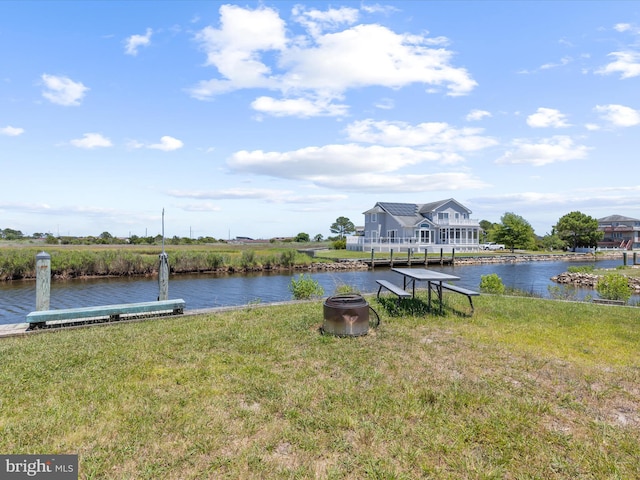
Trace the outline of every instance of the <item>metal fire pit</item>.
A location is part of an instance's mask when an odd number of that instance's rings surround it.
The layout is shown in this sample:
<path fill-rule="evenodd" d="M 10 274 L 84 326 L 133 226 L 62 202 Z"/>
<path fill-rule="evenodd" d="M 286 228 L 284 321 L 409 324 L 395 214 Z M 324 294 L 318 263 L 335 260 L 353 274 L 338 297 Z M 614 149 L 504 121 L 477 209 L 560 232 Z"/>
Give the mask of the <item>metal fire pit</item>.
<path fill-rule="evenodd" d="M 377 319 L 375 326 L 377 327 L 380 321 L 377 313 L 371 308 L 366 300 L 360 294 L 342 294 L 327 298 L 323 304 L 324 316 L 324 321 L 322 329 L 323 333 L 333 334 L 340 336 L 362 336 L 368 333 L 370 324 L 369 317 L 369 310 L 373 311 Z"/>

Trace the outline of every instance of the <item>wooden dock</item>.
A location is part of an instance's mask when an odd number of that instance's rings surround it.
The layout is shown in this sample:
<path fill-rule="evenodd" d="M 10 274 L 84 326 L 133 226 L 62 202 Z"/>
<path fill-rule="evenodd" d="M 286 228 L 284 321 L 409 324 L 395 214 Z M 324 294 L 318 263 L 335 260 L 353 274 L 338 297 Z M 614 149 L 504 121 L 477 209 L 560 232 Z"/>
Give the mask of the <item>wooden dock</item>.
<path fill-rule="evenodd" d="M 404 258 L 398 258 L 374 259 L 373 261 L 370 259 L 365 259 L 359 260 L 362 262 L 373 268 L 378 267 L 409 266 L 416 265 L 453 265 L 455 260 L 451 257 L 443 258 L 414 258 L 410 259 Z"/>

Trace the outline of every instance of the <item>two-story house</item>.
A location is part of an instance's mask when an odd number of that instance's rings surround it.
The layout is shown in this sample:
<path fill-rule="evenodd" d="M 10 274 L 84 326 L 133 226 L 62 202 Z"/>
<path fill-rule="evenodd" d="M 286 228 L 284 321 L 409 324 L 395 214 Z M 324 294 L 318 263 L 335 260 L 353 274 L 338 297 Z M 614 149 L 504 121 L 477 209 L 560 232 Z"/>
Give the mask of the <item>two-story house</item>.
<path fill-rule="evenodd" d="M 378 251 L 388 251 L 392 249 L 396 252 L 406 251 L 410 248 L 415 252 L 434 252 L 442 250 L 449 254 L 455 247 L 455 251 L 472 251 L 478 249 L 480 228 L 479 221 L 470 218 L 471 211 L 454 199 L 449 199 L 425 204 L 377 202 L 374 207 L 364 212 L 365 217 L 364 236 L 347 237 L 347 249 L 363 251 L 374 249 Z"/>
<path fill-rule="evenodd" d="M 622 249 L 627 250 L 640 249 L 640 220 L 633 218 L 620 215 L 613 215 L 598 219 L 598 230 L 604 232 L 604 237 L 598 244 L 598 249 Z"/>

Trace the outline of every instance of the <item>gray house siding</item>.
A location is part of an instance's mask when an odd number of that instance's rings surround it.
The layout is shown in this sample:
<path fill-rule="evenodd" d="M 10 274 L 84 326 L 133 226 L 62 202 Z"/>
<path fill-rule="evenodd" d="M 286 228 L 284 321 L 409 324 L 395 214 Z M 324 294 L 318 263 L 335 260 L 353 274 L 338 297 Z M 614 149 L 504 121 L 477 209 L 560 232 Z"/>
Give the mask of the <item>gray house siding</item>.
<path fill-rule="evenodd" d="M 422 204 L 379 202 L 372 208 L 364 212 L 365 218 L 364 234 L 357 240 L 348 242 L 347 247 L 354 250 L 362 250 L 374 247 L 389 249 L 394 248 L 397 252 L 411 248 L 416 251 L 422 251 L 440 246 L 465 250 L 477 249 L 480 227 L 478 221 L 470 218 L 471 211 L 453 198 L 441 201 Z"/>

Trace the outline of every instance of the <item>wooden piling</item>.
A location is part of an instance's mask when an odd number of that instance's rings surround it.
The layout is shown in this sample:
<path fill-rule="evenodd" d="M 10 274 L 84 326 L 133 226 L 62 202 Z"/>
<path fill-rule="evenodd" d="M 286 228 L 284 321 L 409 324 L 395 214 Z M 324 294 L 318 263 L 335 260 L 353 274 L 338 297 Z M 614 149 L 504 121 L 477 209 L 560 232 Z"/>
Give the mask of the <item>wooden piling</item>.
<path fill-rule="evenodd" d="M 51 265 L 51 256 L 44 251 L 36 255 L 36 311 L 44 311 L 49 310 L 50 304 Z"/>
<path fill-rule="evenodd" d="M 158 301 L 168 300 L 168 291 L 169 275 L 168 254 L 164 252 L 159 255 L 158 281 L 159 289 Z"/>

